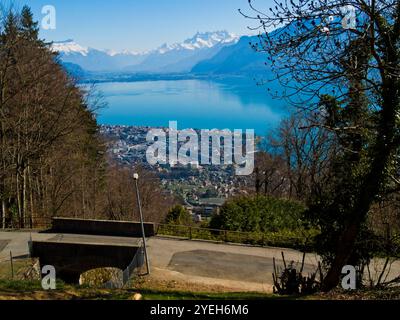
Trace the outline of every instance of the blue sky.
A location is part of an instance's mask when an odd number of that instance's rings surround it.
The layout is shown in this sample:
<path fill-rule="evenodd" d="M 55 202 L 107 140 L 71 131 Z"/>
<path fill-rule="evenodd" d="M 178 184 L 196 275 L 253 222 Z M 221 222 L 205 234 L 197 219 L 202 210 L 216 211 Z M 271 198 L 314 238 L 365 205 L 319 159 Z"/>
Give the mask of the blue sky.
<path fill-rule="evenodd" d="M 57 11 L 57 30 L 42 31 L 41 36 L 49 41 L 55 41 L 73 39 L 82 45 L 102 49 L 108 49 L 121 50 L 125 49 L 141 51 L 155 48 L 164 43 L 170 43 L 179 42 L 194 35 L 198 31 L 208 31 L 225 30 L 241 35 L 251 33 L 246 27 L 255 23 L 244 18 L 238 13 L 237 8 L 248 9 L 248 0 L 112 0 L 13 0 L 17 7 L 27 4 L 31 7 L 37 20 L 42 20 L 41 10 L 44 5 L 53 5 Z M 273 1 L 271 0 L 257 0 L 264 7 Z"/>

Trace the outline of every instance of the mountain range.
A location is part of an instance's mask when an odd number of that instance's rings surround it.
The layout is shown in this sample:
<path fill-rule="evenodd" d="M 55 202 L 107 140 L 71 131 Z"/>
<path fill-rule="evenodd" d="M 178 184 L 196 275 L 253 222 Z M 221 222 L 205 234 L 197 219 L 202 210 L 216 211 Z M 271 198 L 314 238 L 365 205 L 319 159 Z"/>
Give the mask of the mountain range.
<path fill-rule="evenodd" d="M 68 69 L 73 68 L 77 70 L 78 66 L 86 71 L 93 72 L 119 72 L 142 73 L 189 73 L 199 63 L 211 59 L 223 49 L 228 47 L 233 46 L 239 42 L 240 38 L 226 31 L 198 33 L 193 37 L 181 43 L 176 43 L 171 45 L 165 44 L 154 50 L 143 52 L 116 52 L 84 47 L 71 40 L 52 43 L 52 49 L 59 53 L 60 59 Z"/>
<path fill-rule="evenodd" d="M 247 36 L 243 36 L 235 45 L 224 47 L 219 52 L 209 59 L 204 60 L 198 63 L 192 68 L 191 72 L 195 74 L 248 74 L 259 73 L 265 68 L 266 55 L 255 51 L 250 44 L 258 43 L 259 41 L 258 36 L 251 37 Z"/>

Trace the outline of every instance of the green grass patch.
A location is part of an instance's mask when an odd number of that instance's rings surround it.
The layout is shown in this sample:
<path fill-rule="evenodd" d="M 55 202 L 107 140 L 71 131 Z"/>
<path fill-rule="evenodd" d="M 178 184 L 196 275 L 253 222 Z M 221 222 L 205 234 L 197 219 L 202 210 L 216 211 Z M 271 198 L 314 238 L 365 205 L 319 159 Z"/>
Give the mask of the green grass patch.
<path fill-rule="evenodd" d="M 283 297 L 277 296 L 272 294 L 252 293 L 215 293 L 197 292 L 175 291 L 163 291 L 157 290 L 146 289 L 139 291 L 143 296 L 144 300 L 270 300 L 283 299 Z"/>
<path fill-rule="evenodd" d="M 27 292 L 42 290 L 41 282 L 39 281 L 31 281 L 25 280 L 27 281 L 19 280 L 10 280 L 0 279 L 0 290 L 6 291 Z"/>

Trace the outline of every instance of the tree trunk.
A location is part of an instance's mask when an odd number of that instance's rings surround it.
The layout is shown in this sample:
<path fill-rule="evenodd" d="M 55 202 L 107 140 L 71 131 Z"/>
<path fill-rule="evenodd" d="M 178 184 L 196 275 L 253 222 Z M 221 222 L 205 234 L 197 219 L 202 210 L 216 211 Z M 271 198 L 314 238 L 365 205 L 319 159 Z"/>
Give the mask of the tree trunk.
<path fill-rule="evenodd" d="M 394 81 L 386 87 L 384 104 L 382 110 L 382 116 L 378 130 L 379 134 L 376 140 L 373 150 L 374 158 L 369 171 L 359 189 L 359 193 L 354 206 L 349 212 L 350 216 L 348 227 L 344 231 L 337 246 L 336 256 L 326 277 L 323 284 L 323 291 L 327 292 L 333 289 L 339 284 L 342 268 L 347 264 L 355 246 L 358 234 L 362 224 L 365 220 L 372 204 L 375 200 L 385 179 L 387 165 L 390 161 L 392 155 L 399 147 L 399 141 L 395 138 L 396 126 L 396 118 L 397 110 L 400 105 L 400 98 L 397 92 L 396 86 L 398 83 Z"/>
<path fill-rule="evenodd" d="M 35 207 L 34 209 L 34 204 L 33 189 L 34 191 L 33 181 L 31 173 L 31 168 L 32 167 L 28 166 L 28 174 L 29 192 L 30 210 L 30 218 L 29 220 L 30 228 L 33 228 L 34 226 L 35 220 L 34 213 Z"/>
<path fill-rule="evenodd" d="M 16 176 L 16 191 L 17 205 L 19 224 L 19 228 L 23 228 L 23 221 L 22 202 L 21 196 L 20 183 L 19 174 L 17 171 Z"/>
<path fill-rule="evenodd" d="M 327 292 L 337 287 L 339 283 L 341 275 L 342 268 L 347 264 L 353 251 L 354 246 L 357 238 L 360 226 L 360 223 L 355 221 L 345 230 L 339 242 L 335 258 L 326 277 L 324 278 L 322 291 Z"/>
<path fill-rule="evenodd" d="M 28 206 L 27 187 L 27 168 L 24 168 L 23 173 L 23 190 L 22 194 L 23 202 L 23 215 L 22 219 L 23 223 L 23 229 L 28 223 L 29 222 L 25 219 L 29 219 L 28 212 Z"/>
<path fill-rule="evenodd" d="M 2 220 L 2 228 L 5 229 L 6 227 L 6 218 L 8 215 L 8 210 L 7 206 L 6 199 L 3 199 L 2 202 L 2 213 L 3 211 Z"/>
<path fill-rule="evenodd" d="M 4 204 L 4 200 L 2 200 L 2 205 L 0 209 L 0 228 L 2 229 L 6 228 L 4 226 L 3 219 L 4 221 L 3 217 L 5 216 Z"/>

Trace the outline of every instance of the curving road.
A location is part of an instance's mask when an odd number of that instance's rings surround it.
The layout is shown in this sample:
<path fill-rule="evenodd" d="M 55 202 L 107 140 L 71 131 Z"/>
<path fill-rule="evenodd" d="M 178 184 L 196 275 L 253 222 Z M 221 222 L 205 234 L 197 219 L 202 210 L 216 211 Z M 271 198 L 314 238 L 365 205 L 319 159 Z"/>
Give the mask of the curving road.
<path fill-rule="evenodd" d="M 204 241 L 194 241 L 157 237 L 148 240 L 149 257 L 153 276 L 163 279 L 223 286 L 243 291 L 272 291 L 273 258 L 277 258 L 277 266 L 283 266 L 281 255 L 283 251 L 287 263 L 294 261 L 298 266 L 302 258 L 302 253 L 291 249 L 250 247 L 252 246 L 222 244 Z M 61 239 L 72 241 L 90 240 L 99 243 L 117 244 L 137 240 L 127 238 L 73 235 L 65 235 L 18 232 L 0 232 L 0 261 L 8 260 L 11 250 L 14 257 L 22 257 L 28 255 L 28 243 L 30 236 L 34 240 L 43 241 Z M 314 254 L 307 254 L 305 261 L 305 273 L 314 271 L 318 263 L 318 256 Z M 400 275 L 400 262 L 396 262 L 392 265 L 388 279 L 393 278 Z M 376 260 L 371 265 L 371 272 L 379 274 L 379 267 L 383 264 L 383 260 Z"/>

